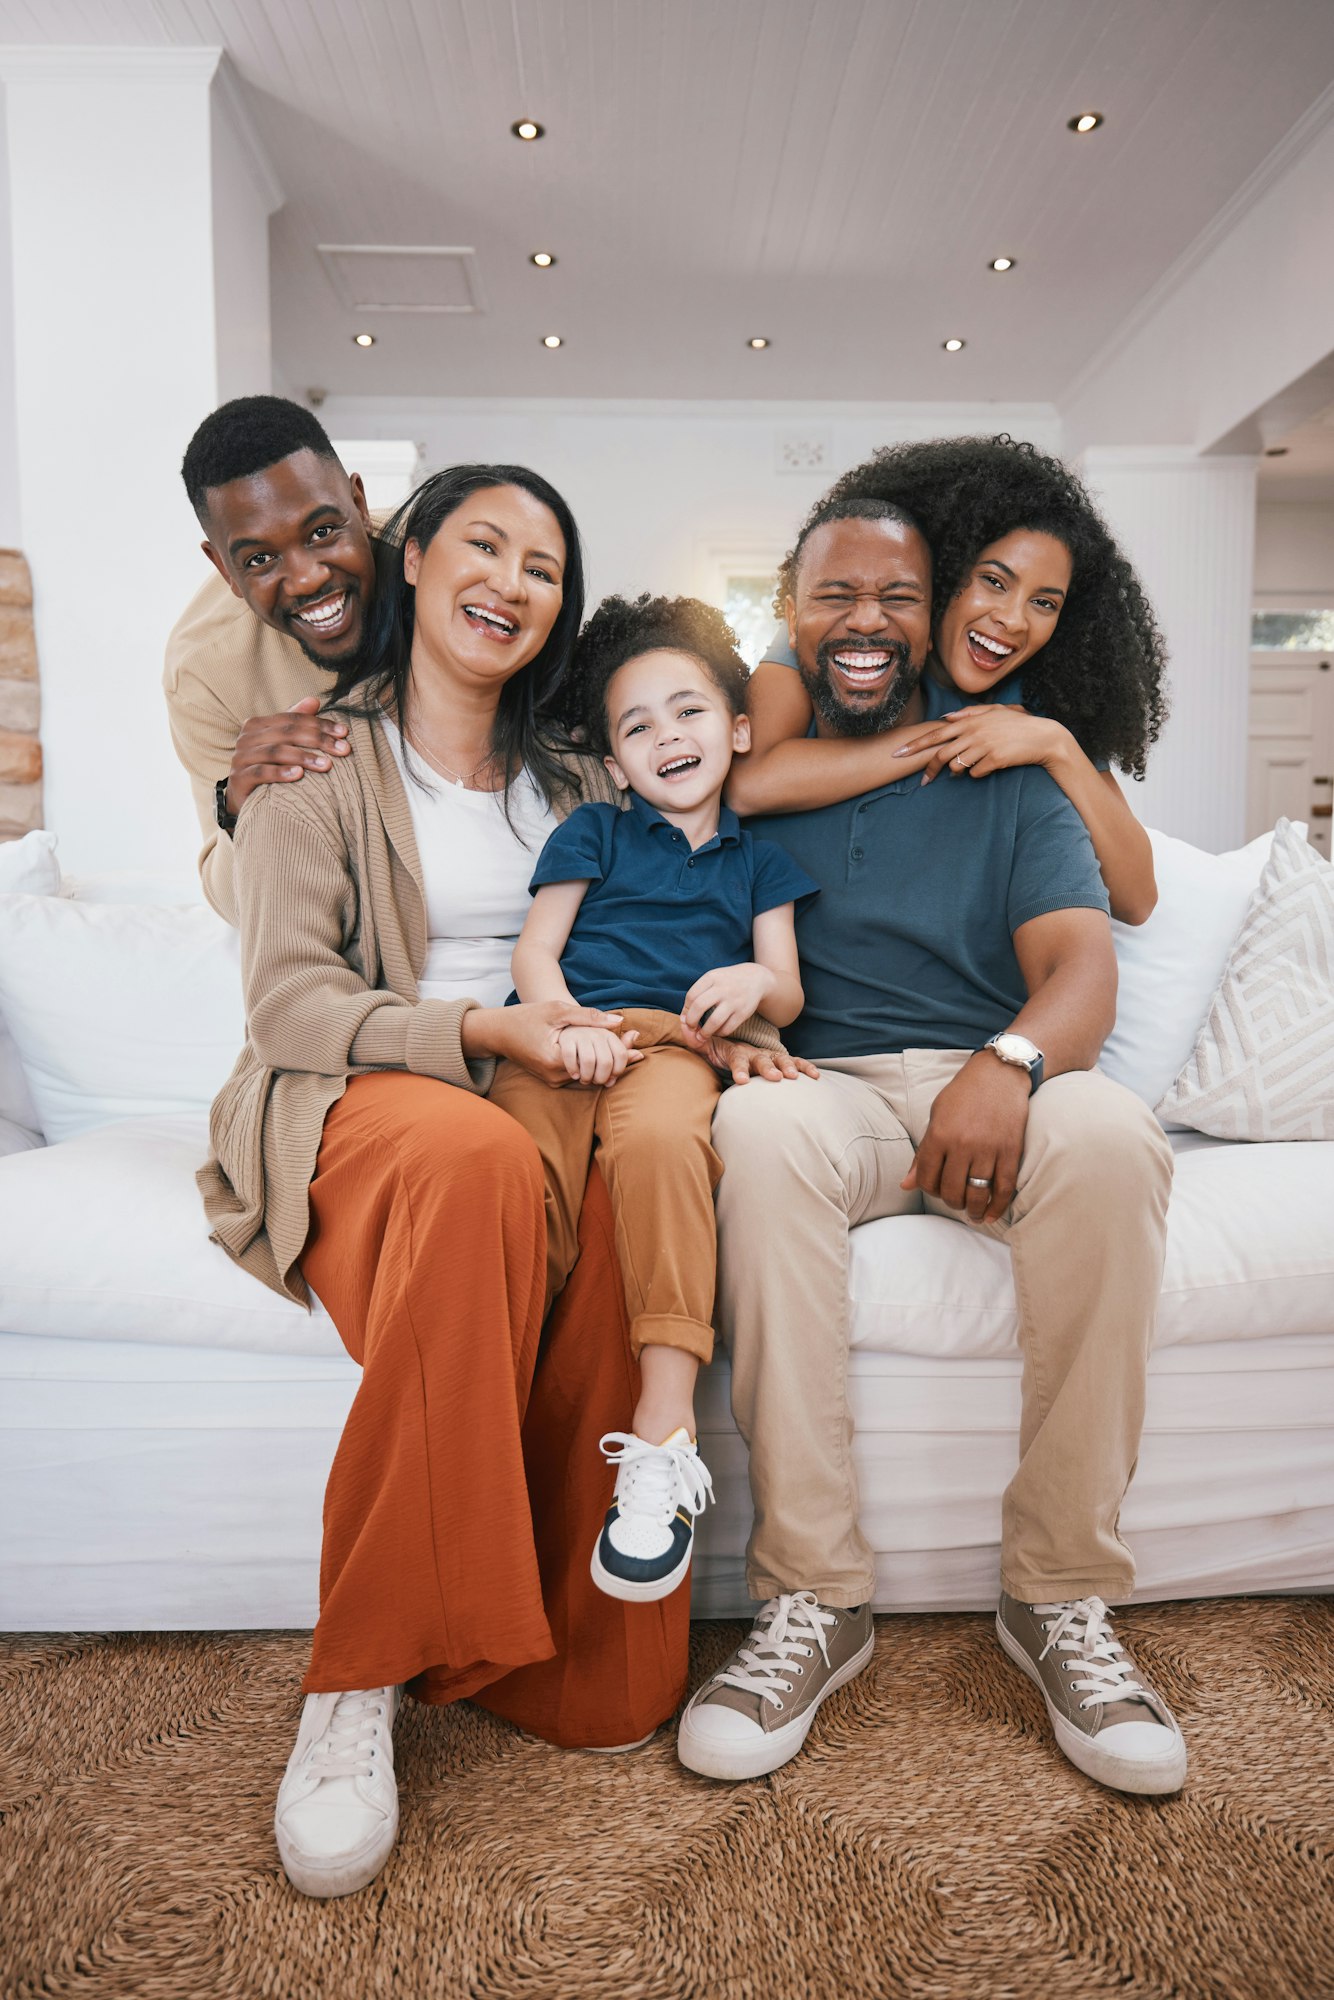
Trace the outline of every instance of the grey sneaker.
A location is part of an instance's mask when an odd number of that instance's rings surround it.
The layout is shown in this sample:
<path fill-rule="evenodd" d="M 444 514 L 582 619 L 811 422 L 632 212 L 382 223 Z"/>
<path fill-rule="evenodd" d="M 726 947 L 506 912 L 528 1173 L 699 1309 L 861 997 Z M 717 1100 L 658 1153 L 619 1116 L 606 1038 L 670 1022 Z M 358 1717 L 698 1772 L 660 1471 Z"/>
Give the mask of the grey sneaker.
<path fill-rule="evenodd" d="M 747 1639 L 719 1671 L 692 1697 L 681 1718 L 677 1739 L 678 1758 L 688 1769 L 713 1778 L 740 1780 L 765 1775 L 789 1761 L 802 1747 L 821 1702 L 860 1672 L 873 1656 L 874 1630 L 870 1605 L 846 1609 L 819 1604 L 813 1592 L 803 1591 L 766 1601 Z"/>
<path fill-rule="evenodd" d="M 1130 1793 L 1158 1795 L 1179 1791 L 1187 1773 L 1187 1752 L 1182 1733 L 1165 1701 L 1144 1682 L 1129 1654 L 1111 1632 L 1109 1611 L 1097 1596 L 1071 1602 L 1026 1605 L 1002 1593 L 996 1621 L 997 1636 L 1007 1655 L 1035 1682 L 1043 1694 L 1059 1747 L 1078 1769 L 1104 1785 Z"/>

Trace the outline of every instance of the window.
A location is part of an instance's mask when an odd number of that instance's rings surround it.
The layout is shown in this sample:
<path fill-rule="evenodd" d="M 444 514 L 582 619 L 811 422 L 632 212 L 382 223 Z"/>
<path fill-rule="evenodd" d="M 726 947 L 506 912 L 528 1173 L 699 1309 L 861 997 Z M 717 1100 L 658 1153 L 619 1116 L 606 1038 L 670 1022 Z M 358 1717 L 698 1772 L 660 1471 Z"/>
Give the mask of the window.
<path fill-rule="evenodd" d="M 736 635 L 741 656 L 752 670 L 764 656 L 775 628 L 776 621 L 772 606 L 775 579 L 773 573 L 729 572 L 724 579 L 722 608 Z"/>
<path fill-rule="evenodd" d="M 1252 616 L 1251 645 L 1253 649 L 1317 651 L 1334 648 L 1334 608 L 1316 610 L 1284 611 L 1256 610 Z"/>

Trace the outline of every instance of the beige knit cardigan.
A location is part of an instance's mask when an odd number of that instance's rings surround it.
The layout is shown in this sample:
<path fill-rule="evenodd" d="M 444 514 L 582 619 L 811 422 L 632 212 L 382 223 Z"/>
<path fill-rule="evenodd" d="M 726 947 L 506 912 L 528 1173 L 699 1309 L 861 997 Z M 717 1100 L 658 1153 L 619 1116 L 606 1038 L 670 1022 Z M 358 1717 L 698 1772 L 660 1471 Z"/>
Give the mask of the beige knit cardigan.
<path fill-rule="evenodd" d="M 354 1074 L 400 1068 L 485 1095 L 495 1071 L 492 1059 L 468 1062 L 460 1044 L 461 1021 L 474 1002 L 418 998 L 428 941 L 423 877 L 404 784 L 382 725 L 353 716 L 348 722 L 352 755 L 335 761 L 327 774 L 295 784 L 261 786 L 246 800 L 235 833 L 235 879 L 247 1020 L 247 1042 L 211 1110 L 212 1157 L 198 1176 L 212 1236 L 244 1269 L 301 1304 L 310 1301 L 298 1264 L 310 1227 L 309 1193 L 326 1116 Z M 574 755 L 567 760 L 571 787 L 552 802 L 562 819 L 582 800 L 622 802 L 600 760 Z M 772 1050 L 782 1046 L 773 1026 L 753 1016 L 741 1037 Z"/>

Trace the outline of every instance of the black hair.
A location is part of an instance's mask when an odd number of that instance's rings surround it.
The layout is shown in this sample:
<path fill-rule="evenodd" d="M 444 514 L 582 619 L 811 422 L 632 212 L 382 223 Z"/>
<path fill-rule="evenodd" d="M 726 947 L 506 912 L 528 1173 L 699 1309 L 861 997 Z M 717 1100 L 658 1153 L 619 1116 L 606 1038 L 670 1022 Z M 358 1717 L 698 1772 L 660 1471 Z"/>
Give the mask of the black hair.
<path fill-rule="evenodd" d="M 811 509 L 802 525 L 795 543 L 780 566 L 774 600 L 774 612 L 781 618 L 785 616 L 786 598 L 795 595 L 795 582 L 806 543 L 816 530 L 832 522 L 850 519 L 863 519 L 896 523 L 927 537 L 913 514 L 895 500 L 878 493 L 842 492 L 844 481 L 840 481 Z"/>
<path fill-rule="evenodd" d="M 698 661 L 723 696 L 734 716 L 744 714 L 748 670 L 737 652 L 735 635 L 721 611 L 697 599 L 656 597 L 644 593 L 632 602 L 617 594 L 604 599 L 581 632 L 577 645 L 564 709 L 572 725 L 577 725 L 590 746 L 601 756 L 612 751 L 605 699 L 612 676 L 630 660 L 661 649 L 683 653 Z"/>
<path fill-rule="evenodd" d="M 495 721 L 492 749 L 509 785 L 525 767 L 548 804 L 577 786 L 561 757 L 562 733 L 554 721 L 554 699 L 565 677 L 583 613 L 585 590 L 582 550 L 578 529 L 568 504 L 551 484 L 530 469 L 514 465 L 473 463 L 448 468 L 429 477 L 392 516 L 373 541 L 377 579 L 361 652 L 341 673 L 325 705 L 375 717 L 389 704 L 401 730 L 405 719 L 415 618 L 415 587 L 405 581 L 403 550 L 411 540 L 424 552 L 444 522 L 476 491 L 507 486 L 520 488 L 551 509 L 566 545 L 561 605 L 549 636 L 537 656 L 503 685 Z"/>
<path fill-rule="evenodd" d="M 964 586 L 984 547 L 1022 528 L 1051 535 L 1069 551 L 1072 565 L 1072 584 L 1053 636 L 1021 669 L 1025 704 L 1067 726 L 1090 758 L 1114 761 L 1136 778 L 1143 778 L 1148 749 L 1160 733 L 1167 715 L 1165 643 L 1142 587 L 1081 482 L 1058 458 L 1005 435 L 903 443 L 885 447 L 841 477 L 808 518 L 796 548 L 780 571 L 779 596 L 791 594 L 800 542 L 819 519 L 837 518 L 864 500 L 890 501 L 906 509 L 922 530 L 934 555 L 934 621 Z"/>
<path fill-rule="evenodd" d="M 267 394 L 232 399 L 209 414 L 198 426 L 186 450 L 181 470 L 190 504 L 201 521 L 205 520 L 208 492 L 236 480 L 251 477 L 299 451 L 310 450 L 318 456 L 337 461 L 337 454 L 327 434 L 312 412 L 287 399 Z"/>

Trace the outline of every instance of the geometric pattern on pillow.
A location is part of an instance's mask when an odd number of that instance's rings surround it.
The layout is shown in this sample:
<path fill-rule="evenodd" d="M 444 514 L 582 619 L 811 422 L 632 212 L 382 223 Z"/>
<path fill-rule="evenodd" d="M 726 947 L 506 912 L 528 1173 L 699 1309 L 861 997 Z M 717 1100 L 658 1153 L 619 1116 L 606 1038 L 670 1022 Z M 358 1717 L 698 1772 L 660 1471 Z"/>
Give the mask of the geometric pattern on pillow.
<path fill-rule="evenodd" d="M 1219 1137 L 1258 1140 L 1334 1139 L 1334 866 L 1316 853 L 1286 820 L 1277 822 L 1271 853 L 1232 949 L 1220 985 L 1189 1061 L 1157 1108 L 1158 1117 Z"/>

